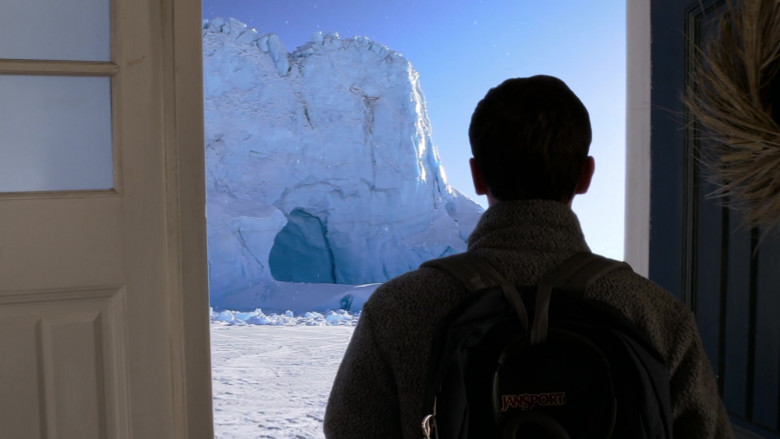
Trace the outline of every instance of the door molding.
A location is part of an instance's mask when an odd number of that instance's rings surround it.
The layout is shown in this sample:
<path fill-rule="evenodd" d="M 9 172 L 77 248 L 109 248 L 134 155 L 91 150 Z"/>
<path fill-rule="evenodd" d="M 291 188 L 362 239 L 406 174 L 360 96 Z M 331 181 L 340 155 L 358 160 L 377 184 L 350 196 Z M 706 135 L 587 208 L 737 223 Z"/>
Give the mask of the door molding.
<path fill-rule="evenodd" d="M 164 133 L 167 233 L 170 310 L 170 331 L 172 343 L 172 368 L 175 433 L 177 438 L 213 438 L 213 426 L 209 320 L 208 274 L 207 275 L 205 168 L 202 75 L 202 8 L 200 0 L 164 0 L 162 6 L 161 59 L 163 63 L 162 109 Z"/>
<path fill-rule="evenodd" d="M 650 0 L 626 1 L 627 21 L 627 55 L 626 147 L 625 232 L 624 251 L 625 259 L 637 273 L 647 277 L 649 270 L 650 214 L 651 130 L 651 43 Z"/>

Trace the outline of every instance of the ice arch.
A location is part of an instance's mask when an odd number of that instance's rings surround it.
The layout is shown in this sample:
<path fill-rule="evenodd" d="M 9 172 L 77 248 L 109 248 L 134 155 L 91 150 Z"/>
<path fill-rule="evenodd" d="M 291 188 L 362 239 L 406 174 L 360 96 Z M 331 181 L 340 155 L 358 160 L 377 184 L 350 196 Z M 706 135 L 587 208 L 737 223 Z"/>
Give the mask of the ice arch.
<path fill-rule="evenodd" d="M 321 219 L 300 209 L 294 209 L 287 217 L 288 222 L 282 230 L 276 235 L 269 257 L 269 264 L 272 276 L 279 281 L 313 283 L 336 283 L 334 256 L 327 237 L 327 229 Z"/>

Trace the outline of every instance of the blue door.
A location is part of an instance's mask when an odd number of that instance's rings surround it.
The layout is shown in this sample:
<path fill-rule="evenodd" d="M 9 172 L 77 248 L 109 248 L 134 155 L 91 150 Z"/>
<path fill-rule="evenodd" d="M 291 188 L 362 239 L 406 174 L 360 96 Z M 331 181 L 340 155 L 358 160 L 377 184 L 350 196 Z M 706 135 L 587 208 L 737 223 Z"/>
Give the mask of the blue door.
<path fill-rule="evenodd" d="M 717 375 L 720 391 L 739 437 L 780 438 L 780 231 L 765 235 L 762 230 L 746 226 L 740 214 L 724 206 L 724 199 L 712 199 L 709 194 L 715 189 L 698 164 L 699 137 L 695 130 L 695 121 L 687 114 L 681 99 L 698 53 L 695 48 L 712 35 L 727 4 L 725 0 L 651 0 L 652 61 L 651 124 L 651 184 L 649 274 L 651 279 L 673 292 L 695 311 L 704 345 Z"/>

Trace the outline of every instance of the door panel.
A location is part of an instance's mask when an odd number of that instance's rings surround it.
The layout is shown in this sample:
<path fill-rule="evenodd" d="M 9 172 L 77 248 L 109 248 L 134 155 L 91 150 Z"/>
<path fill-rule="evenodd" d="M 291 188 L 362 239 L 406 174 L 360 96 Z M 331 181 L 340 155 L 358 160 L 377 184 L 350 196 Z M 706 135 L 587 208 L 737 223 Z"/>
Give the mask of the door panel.
<path fill-rule="evenodd" d="M 76 438 L 129 437 L 126 413 L 127 409 L 126 374 L 124 358 L 126 350 L 123 319 L 124 313 L 124 292 L 120 287 L 88 290 L 79 289 L 30 291 L 0 294 L 0 350 L 16 353 L 0 359 L 0 373 L 5 377 L 14 377 L 6 382 L 14 389 L 3 393 L 0 425 L 12 427 L 10 437 L 19 438 L 57 437 Z M 23 396 L 21 405 L 15 399 Z"/>
<path fill-rule="evenodd" d="M 117 194 L 89 194 L 83 198 L 66 198 L 66 193 L 60 198 L 36 199 L 14 199 L 0 194 L 0 267 L 3 274 L 1 282 L 3 292 L 46 288 L 71 287 L 83 284 L 85 278 L 89 278 L 92 285 L 110 285 L 122 282 L 122 236 L 117 230 L 122 224 L 122 197 Z"/>
<path fill-rule="evenodd" d="M 652 58 L 651 218 L 649 271 L 651 279 L 673 292 L 694 310 L 705 348 L 718 377 L 719 388 L 739 437 L 749 437 L 749 431 L 768 438 L 780 438 L 780 319 L 775 318 L 780 310 L 780 236 L 776 233 L 761 238 L 763 231 L 746 227 L 742 216 L 726 207 L 727 199 L 713 199 L 710 195 L 715 188 L 700 169 L 698 151 L 701 146 L 695 123 L 684 109 L 681 98 L 695 65 L 696 48 L 716 29 L 717 17 L 726 9 L 726 0 L 694 1 L 653 0 L 651 4 Z"/>

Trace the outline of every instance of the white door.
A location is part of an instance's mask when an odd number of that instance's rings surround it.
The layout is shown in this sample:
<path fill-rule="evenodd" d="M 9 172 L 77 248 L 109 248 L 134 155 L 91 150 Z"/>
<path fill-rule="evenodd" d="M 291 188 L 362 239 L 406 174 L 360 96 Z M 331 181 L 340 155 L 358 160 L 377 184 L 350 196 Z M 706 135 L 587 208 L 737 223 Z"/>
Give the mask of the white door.
<path fill-rule="evenodd" d="M 0 437 L 17 439 L 172 438 L 212 436 L 205 231 L 200 30 L 200 0 L 6 0 L 0 18 Z"/>

